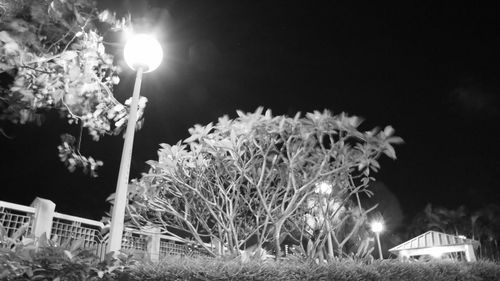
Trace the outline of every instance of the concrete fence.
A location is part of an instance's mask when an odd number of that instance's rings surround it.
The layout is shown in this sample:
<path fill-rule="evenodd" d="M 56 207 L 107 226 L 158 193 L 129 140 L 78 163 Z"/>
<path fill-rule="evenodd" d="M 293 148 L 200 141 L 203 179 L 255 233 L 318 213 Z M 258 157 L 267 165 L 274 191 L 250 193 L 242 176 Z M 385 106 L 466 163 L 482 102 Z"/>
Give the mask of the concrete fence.
<path fill-rule="evenodd" d="M 6 231 L 9 238 L 20 228 L 26 225 L 28 234 L 33 234 L 36 238 L 44 233 L 49 237 L 61 245 L 66 241 L 71 240 L 84 239 L 83 248 L 94 250 L 94 253 L 103 259 L 106 253 L 108 237 L 107 232 L 108 227 L 101 222 L 55 212 L 56 204 L 49 200 L 36 197 L 31 206 L 27 206 L 1 201 L 0 202 L 0 223 Z M 138 230 L 125 227 L 122 240 L 122 251 L 132 252 L 138 254 L 143 254 L 149 256 L 153 261 L 157 261 L 167 255 L 199 255 L 202 253 L 195 249 L 179 243 L 175 238 L 161 234 L 159 228 L 152 228 L 144 230 Z"/>

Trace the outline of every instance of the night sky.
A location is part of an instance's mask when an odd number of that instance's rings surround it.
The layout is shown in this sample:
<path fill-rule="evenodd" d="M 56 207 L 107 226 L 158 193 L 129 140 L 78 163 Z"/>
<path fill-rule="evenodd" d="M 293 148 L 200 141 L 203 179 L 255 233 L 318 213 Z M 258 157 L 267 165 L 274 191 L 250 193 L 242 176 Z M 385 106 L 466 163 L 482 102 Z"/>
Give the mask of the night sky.
<path fill-rule="evenodd" d="M 396 148 L 398 160 L 382 159 L 382 169 L 375 177 L 399 198 L 404 215 L 409 219 L 427 204 L 452 208 L 464 205 L 473 210 L 489 203 L 500 204 L 498 177 L 500 173 L 499 95 L 500 87 L 500 9 L 496 6 L 483 6 L 477 1 L 464 4 L 453 2 L 446 4 L 435 1 L 398 1 L 394 3 L 344 1 L 284 1 L 199 1 L 100 1 L 100 5 L 122 13 L 128 10 L 159 35 L 165 50 L 165 58 L 159 69 L 145 75 L 141 94 L 148 98 L 144 127 L 136 133 L 131 176 L 137 177 L 148 169 L 145 161 L 156 158 L 160 143 L 174 143 L 188 136 L 188 129 L 197 123 L 206 124 L 225 114 L 235 118 L 237 109 L 253 111 L 260 105 L 271 109 L 275 115 L 328 109 L 336 113 L 346 112 L 366 119 L 360 129 L 368 130 L 375 126 L 392 125 L 406 143 Z M 104 200 L 115 190 L 123 139 L 117 136 L 109 136 L 96 143 L 88 136 L 83 137 L 82 152 L 104 161 L 99 178 L 92 178 L 79 172 L 69 173 L 56 155 L 60 134 L 67 132 L 78 133 L 78 128 L 70 126 L 56 114 L 49 114 L 41 128 L 34 125 L 17 126 L 2 124 L 13 139 L 0 138 L 0 200 L 29 205 L 36 195 L 56 202 L 56 211 L 99 220 L 110 207 Z M 133 72 L 125 69 L 121 76 L 121 82 L 115 89 L 116 99 L 123 101 L 132 94 Z M 116 55 L 117 63 L 123 64 L 119 51 L 111 49 Z"/>

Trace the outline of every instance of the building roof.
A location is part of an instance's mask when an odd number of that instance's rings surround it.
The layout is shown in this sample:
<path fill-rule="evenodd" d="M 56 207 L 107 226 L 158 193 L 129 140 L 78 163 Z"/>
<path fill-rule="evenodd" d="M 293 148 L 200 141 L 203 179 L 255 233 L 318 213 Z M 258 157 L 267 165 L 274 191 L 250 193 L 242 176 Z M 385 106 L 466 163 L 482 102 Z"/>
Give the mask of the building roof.
<path fill-rule="evenodd" d="M 399 245 L 388 250 L 391 252 L 396 253 L 403 250 L 409 250 L 427 248 L 443 246 L 471 245 L 475 247 L 479 246 L 479 242 L 475 240 L 471 239 L 464 238 L 459 236 L 447 234 L 435 231 L 428 231 Z"/>

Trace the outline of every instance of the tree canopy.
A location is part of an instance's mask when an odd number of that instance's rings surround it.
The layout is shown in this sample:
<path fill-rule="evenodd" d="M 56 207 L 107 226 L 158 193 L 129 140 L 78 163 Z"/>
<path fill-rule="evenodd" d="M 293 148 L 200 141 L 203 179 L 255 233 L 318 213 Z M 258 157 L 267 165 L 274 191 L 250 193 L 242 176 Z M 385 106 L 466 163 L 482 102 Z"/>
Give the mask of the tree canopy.
<path fill-rule="evenodd" d="M 106 134 L 116 135 L 125 127 L 129 109 L 127 103 L 123 104 L 115 99 L 112 92 L 113 86 L 119 83 L 118 73 L 120 69 L 114 63 L 112 54 L 107 53 L 101 34 L 106 31 L 117 31 L 126 27 L 130 21 L 126 19 L 117 20 L 113 14 L 108 11 L 98 12 L 95 1 L 85 0 L 25 0 L 21 1 L 3 1 L 1 6 L 0 41 L 0 109 L 0 128 L 4 136 L 9 136 L 3 129 L 2 123 L 11 122 L 16 124 L 41 123 L 45 114 L 49 111 L 56 111 L 71 124 L 80 125 L 80 134 L 75 137 L 68 134 L 61 135 L 62 144 L 58 147 L 60 158 L 72 172 L 78 167 L 94 176 L 102 162 L 80 154 L 80 146 L 83 129 L 96 141 Z M 146 100 L 142 97 L 139 116 L 141 116 Z"/>

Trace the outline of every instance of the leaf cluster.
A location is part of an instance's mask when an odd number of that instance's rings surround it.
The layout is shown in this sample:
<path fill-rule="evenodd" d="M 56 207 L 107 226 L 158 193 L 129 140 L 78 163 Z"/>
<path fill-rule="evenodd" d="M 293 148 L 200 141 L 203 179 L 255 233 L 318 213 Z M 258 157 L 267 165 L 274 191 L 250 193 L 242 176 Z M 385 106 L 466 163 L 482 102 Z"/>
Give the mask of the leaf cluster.
<path fill-rule="evenodd" d="M 116 258 L 111 254 L 107 255 L 103 261 L 93 253 L 93 249 L 87 249 L 83 247 L 84 243 L 83 238 L 79 239 L 66 240 L 61 244 L 57 243 L 58 238 L 55 235 L 50 241 L 44 233 L 37 238 L 30 234 L 26 234 L 29 227 L 27 223 L 9 237 L 5 229 L 0 225 L 0 280 L 7 280 L 113 280 L 125 269 L 135 264 L 135 261 L 128 256 L 120 255 Z"/>
<path fill-rule="evenodd" d="M 113 30 L 125 27 L 129 23 L 126 19 L 118 20 L 108 11 L 98 13 L 94 1 L 78 0 L 29 1 L 25 0 L 18 4 L 18 8 L 3 16 L 0 26 L 0 74 L 4 82 L 0 84 L 0 120 L 19 124 L 34 123 L 41 124 L 44 114 L 51 110 L 55 110 L 71 124 L 78 124 L 82 130 L 86 129 L 94 141 L 98 141 L 102 136 L 119 134 L 125 126 L 130 105 L 117 102 L 112 93 L 113 86 L 119 83 L 119 68 L 114 65 L 113 56 L 106 52 L 100 29 Z M 89 158 L 81 156 L 79 152 L 82 135 L 80 134 L 76 145 L 68 148 L 69 142 L 64 142 L 59 149 L 61 159 L 71 172 L 76 166 L 66 160 L 75 154 L 74 161 L 80 163 L 84 170 L 94 171 L 96 163 Z M 141 119 L 146 100 L 142 97 L 139 110 L 139 119 Z M 73 153 L 63 153 L 70 149 Z"/>

